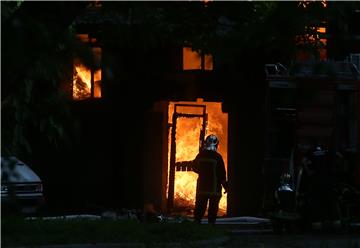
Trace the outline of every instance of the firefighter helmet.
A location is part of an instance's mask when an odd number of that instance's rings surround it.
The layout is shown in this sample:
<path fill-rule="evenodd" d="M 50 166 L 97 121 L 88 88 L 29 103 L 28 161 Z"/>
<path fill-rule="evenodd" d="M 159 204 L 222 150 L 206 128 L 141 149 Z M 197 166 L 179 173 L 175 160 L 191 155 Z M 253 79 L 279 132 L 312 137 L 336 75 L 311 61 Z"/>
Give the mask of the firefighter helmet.
<path fill-rule="evenodd" d="M 322 146 L 318 145 L 317 145 L 313 151 L 311 152 L 313 152 L 313 156 L 318 157 L 326 155 L 327 151 L 328 150 L 325 150 Z"/>
<path fill-rule="evenodd" d="M 279 186 L 278 191 L 293 191 L 293 190 L 290 185 L 291 181 L 291 175 L 288 173 L 283 173 L 280 177 L 280 188 Z"/>
<path fill-rule="evenodd" d="M 212 134 L 208 136 L 207 136 L 205 140 L 205 150 L 217 151 L 217 147 L 219 143 L 219 141 L 216 135 Z"/>

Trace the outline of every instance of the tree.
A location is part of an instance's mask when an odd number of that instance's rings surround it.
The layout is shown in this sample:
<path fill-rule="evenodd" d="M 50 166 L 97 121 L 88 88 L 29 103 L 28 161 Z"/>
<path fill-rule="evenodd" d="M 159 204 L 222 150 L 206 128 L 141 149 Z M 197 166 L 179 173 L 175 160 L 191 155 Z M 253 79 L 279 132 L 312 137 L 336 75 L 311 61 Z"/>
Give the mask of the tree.
<path fill-rule="evenodd" d="M 2 10 L 1 14 L 2 22 L 2 98 L 1 102 L 2 114 L 2 144 L 1 151 L 3 155 L 13 155 L 20 156 L 31 153 L 32 144 L 37 142 L 36 138 L 43 137 L 47 139 L 50 144 L 58 145 L 60 140 L 65 137 L 64 127 L 69 117 L 66 99 L 59 86 L 61 82 L 68 80 L 69 63 L 74 49 L 74 31 L 71 26 L 75 16 L 86 6 L 87 2 L 66 3 L 62 2 L 7 2 L 1 1 Z"/>

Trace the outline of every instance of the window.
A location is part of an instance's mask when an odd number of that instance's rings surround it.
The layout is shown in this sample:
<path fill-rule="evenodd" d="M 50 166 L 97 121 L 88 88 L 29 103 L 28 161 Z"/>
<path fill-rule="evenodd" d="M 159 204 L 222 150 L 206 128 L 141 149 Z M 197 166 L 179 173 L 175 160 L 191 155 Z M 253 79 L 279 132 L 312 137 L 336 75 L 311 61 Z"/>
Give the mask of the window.
<path fill-rule="evenodd" d="M 211 54 L 204 54 L 200 52 L 200 53 L 196 51 L 193 51 L 191 47 L 183 47 L 183 70 L 213 70 L 213 59 Z"/>
<path fill-rule="evenodd" d="M 296 43 L 300 49 L 297 55 L 297 60 L 304 61 L 312 58 L 315 53 L 320 60 L 327 60 L 327 48 L 326 29 L 325 27 L 327 22 L 323 21 L 320 25 L 311 25 L 305 27 L 304 34 L 296 36 Z M 305 11 L 310 9 L 311 5 L 319 6 L 323 9 L 327 8 L 327 4 L 328 0 L 313 1 L 305 0 L 299 1 L 298 6 L 302 7 Z"/>
<path fill-rule="evenodd" d="M 74 61 L 73 82 L 72 91 L 72 95 L 74 100 L 81 100 L 89 98 L 101 98 L 101 81 L 102 77 L 101 64 L 101 55 L 102 51 L 101 48 L 96 46 L 96 39 L 86 34 L 81 34 L 77 36 L 82 42 L 87 43 L 91 45 L 91 50 L 93 55 L 94 61 L 92 68 L 88 68 L 81 60 L 80 58 L 75 58 Z"/>
<path fill-rule="evenodd" d="M 301 61 L 307 60 L 311 58 L 312 54 L 309 50 L 310 47 L 316 50 L 317 53 L 320 60 L 326 60 L 327 58 L 327 51 L 326 47 L 327 43 L 326 32 L 326 27 L 322 26 L 318 27 L 305 27 L 306 31 L 304 35 L 300 35 L 296 37 L 296 42 L 299 48 L 303 48 L 298 51 L 297 59 Z"/>

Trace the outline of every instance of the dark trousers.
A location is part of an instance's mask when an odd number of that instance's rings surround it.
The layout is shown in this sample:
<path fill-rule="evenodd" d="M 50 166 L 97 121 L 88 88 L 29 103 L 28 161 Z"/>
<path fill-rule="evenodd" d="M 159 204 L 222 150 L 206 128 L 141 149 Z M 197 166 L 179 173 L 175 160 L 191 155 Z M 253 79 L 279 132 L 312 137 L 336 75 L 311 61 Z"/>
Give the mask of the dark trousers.
<path fill-rule="evenodd" d="M 208 202 L 209 202 L 208 215 L 208 220 L 209 224 L 215 224 L 216 219 L 219 206 L 219 202 L 221 198 L 221 195 L 214 195 L 204 194 L 198 193 L 196 196 L 195 207 L 195 211 L 194 215 L 195 221 L 196 222 L 200 224 L 206 210 Z"/>

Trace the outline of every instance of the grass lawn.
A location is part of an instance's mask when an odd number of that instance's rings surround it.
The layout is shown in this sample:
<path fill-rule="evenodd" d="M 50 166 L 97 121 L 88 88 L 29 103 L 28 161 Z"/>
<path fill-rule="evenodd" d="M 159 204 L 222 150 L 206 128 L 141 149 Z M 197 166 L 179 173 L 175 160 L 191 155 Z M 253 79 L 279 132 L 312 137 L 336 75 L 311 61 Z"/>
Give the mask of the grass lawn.
<path fill-rule="evenodd" d="M 134 242 L 148 243 L 159 242 L 182 242 L 207 239 L 220 237 L 226 235 L 226 230 L 222 227 L 206 225 L 198 225 L 192 222 L 176 223 L 143 223 L 132 220 L 97 220 L 75 219 L 65 220 L 67 219 L 49 220 L 38 219 L 34 220 L 24 220 L 24 218 L 6 217 L 2 216 L 1 225 L 1 242 L 3 246 L 22 246 L 58 244 L 97 243 L 111 243 Z"/>

